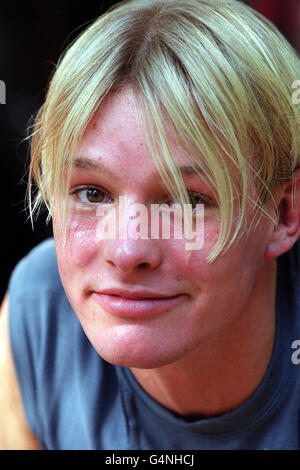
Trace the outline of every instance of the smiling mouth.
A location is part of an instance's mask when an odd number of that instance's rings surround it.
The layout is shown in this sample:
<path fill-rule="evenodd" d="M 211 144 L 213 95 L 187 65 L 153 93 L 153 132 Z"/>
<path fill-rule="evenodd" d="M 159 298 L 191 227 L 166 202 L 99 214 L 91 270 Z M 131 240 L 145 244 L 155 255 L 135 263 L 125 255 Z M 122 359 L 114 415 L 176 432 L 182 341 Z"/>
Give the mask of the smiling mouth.
<path fill-rule="evenodd" d="M 181 294 L 167 297 L 165 296 L 154 296 L 146 297 L 136 293 L 127 294 L 117 294 L 93 292 L 92 296 L 99 306 L 106 311 L 114 315 L 122 317 L 142 317 L 160 314 L 180 304 L 183 300 L 187 298 L 187 295 Z M 131 297 L 127 296 L 131 294 Z"/>

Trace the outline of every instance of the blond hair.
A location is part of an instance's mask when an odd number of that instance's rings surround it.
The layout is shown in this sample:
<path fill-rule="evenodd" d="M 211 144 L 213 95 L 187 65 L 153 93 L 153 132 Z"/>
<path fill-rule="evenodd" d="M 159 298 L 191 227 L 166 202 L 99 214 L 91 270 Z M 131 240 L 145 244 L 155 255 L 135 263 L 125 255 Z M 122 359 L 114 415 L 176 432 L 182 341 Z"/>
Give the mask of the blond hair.
<path fill-rule="evenodd" d="M 273 24 L 249 7 L 234 0 L 130 0 L 119 3 L 91 24 L 68 49 L 60 61 L 51 81 L 45 102 L 37 116 L 32 137 L 32 157 L 29 172 L 28 194 L 31 218 L 44 200 L 49 212 L 49 220 L 54 196 L 58 197 L 66 215 L 69 178 L 63 187 L 63 172 L 66 166 L 70 169 L 79 142 L 93 116 L 107 95 L 129 84 L 135 93 L 148 144 L 159 172 L 171 195 L 182 203 L 189 203 L 184 184 L 169 147 L 163 117 L 167 116 L 168 124 L 179 144 L 196 171 L 202 170 L 215 189 L 221 217 L 219 238 L 207 261 L 211 261 L 234 242 L 245 230 L 247 200 L 252 203 L 260 217 L 267 214 L 265 204 L 272 196 L 272 191 L 277 183 L 292 177 L 294 169 L 300 165 L 300 108 L 292 103 L 292 84 L 300 75 L 300 62 L 297 54 Z M 230 236 L 234 223 L 234 203 L 237 199 L 239 206 L 238 218 L 233 236 Z M 252 181 L 256 189 L 254 200 L 250 189 Z M 37 186 L 37 194 L 31 193 L 34 182 Z M 233 180 L 232 167 L 238 176 Z"/>

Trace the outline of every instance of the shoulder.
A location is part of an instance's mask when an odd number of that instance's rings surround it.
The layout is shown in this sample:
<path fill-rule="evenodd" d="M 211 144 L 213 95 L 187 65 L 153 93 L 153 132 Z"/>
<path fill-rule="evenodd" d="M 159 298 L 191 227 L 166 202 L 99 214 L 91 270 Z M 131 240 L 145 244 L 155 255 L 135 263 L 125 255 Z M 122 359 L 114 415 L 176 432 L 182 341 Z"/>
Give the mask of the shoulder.
<path fill-rule="evenodd" d="M 64 290 L 60 277 L 57 262 L 54 240 L 51 238 L 44 241 L 31 250 L 16 266 L 11 276 L 8 289 L 9 301 L 9 317 L 10 333 L 12 350 L 15 356 L 19 355 L 21 361 L 25 350 L 32 350 L 32 357 L 39 357 L 43 348 L 49 352 L 49 348 L 54 348 L 53 342 L 47 339 L 60 331 L 65 330 L 68 325 L 74 321 L 73 311 Z"/>
<path fill-rule="evenodd" d="M 62 292 L 62 286 L 59 274 L 57 263 L 55 245 L 53 237 L 44 241 L 35 247 L 22 259 L 18 263 L 14 269 L 9 282 L 9 292 L 10 298 L 16 294 L 28 296 L 33 293 L 37 294 L 39 292 L 43 291 Z"/>
<path fill-rule="evenodd" d="M 54 240 L 52 238 L 46 240 L 31 250 L 16 266 L 11 276 L 8 293 L 9 299 L 8 317 L 9 335 L 12 357 L 28 424 L 42 446 L 46 445 L 49 432 L 55 433 L 55 423 L 48 419 L 49 409 L 58 416 L 61 411 L 61 403 L 67 404 L 63 390 L 73 390 L 73 370 L 77 363 L 78 349 L 84 347 L 85 339 L 82 329 L 64 291 L 58 270 Z"/>

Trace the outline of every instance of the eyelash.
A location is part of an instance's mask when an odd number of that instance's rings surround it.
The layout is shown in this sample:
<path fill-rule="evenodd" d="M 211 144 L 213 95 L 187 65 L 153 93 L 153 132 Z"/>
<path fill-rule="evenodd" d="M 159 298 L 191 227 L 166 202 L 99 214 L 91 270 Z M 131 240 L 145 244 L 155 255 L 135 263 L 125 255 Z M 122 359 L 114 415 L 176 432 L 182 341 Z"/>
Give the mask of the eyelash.
<path fill-rule="evenodd" d="M 102 193 L 104 197 L 103 199 L 105 199 L 105 197 L 108 197 L 105 190 L 101 188 L 99 188 L 92 186 L 88 186 L 90 187 L 84 187 L 78 188 L 74 190 L 70 193 L 71 196 L 75 196 L 75 198 L 79 197 L 80 193 L 83 193 L 89 191 L 97 191 L 98 193 Z M 202 201 L 195 203 L 198 204 L 203 204 L 207 207 L 209 207 L 213 205 L 213 203 L 205 194 L 199 193 L 192 191 L 188 191 L 188 195 L 201 199 Z M 102 200 L 102 201 L 94 203 L 89 201 L 85 202 L 79 201 L 81 204 L 93 206 L 97 204 L 112 202 L 110 201 L 106 201 Z M 196 207 L 191 210 L 196 211 Z"/>
<path fill-rule="evenodd" d="M 105 196 L 107 196 L 106 192 L 104 189 L 92 186 L 87 186 L 89 187 L 84 187 L 78 188 L 74 190 L 71 192 L 71 196 L 73 195 L 77 196 L 84 192 L 91 191 L 98 191 L 98 193 L 102 193 Z M 104 201 L 99 202 L 97 203 L 93 203 L 89 201 L 85 202 L 79 201 L 83 204 L 91 205 L 104 203 Z M 107 204 L 107 201 L 106 202 Z"/>

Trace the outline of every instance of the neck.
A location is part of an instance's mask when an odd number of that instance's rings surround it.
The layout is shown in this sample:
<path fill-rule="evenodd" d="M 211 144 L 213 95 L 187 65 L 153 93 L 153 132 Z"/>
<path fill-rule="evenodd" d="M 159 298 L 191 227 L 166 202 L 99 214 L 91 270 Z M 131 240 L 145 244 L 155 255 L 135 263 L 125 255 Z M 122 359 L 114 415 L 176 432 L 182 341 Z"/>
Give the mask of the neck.
<path fill-rule="evenodd" d="M 195 419 L 202 417 L 216 416 L 233 410 L 244 403 L 253 393 L 260 383 L 268 367 L 273 350 L 275 331 L 275 309 L 277 264 L 276 260 L 270 260 L 266 265 L 262 274 L 263 283 L 258 281 L 258 286 L 250 300 L 246 310 L 242 312 L 235 323 L 208 343 L 201 345 L 178 361 L 155 369 L 143 369 L 131 368 L 132 373 L 140 384 L 156 401 L 177 414 Z"/>

